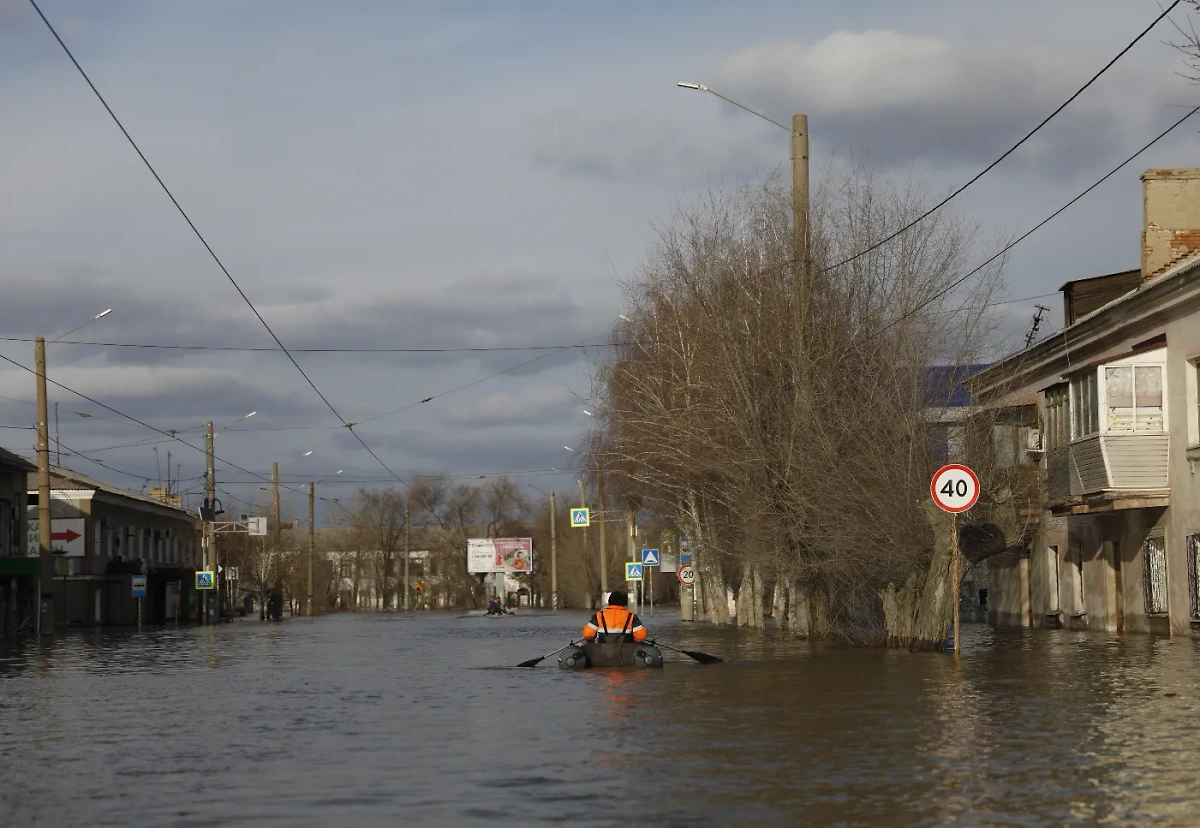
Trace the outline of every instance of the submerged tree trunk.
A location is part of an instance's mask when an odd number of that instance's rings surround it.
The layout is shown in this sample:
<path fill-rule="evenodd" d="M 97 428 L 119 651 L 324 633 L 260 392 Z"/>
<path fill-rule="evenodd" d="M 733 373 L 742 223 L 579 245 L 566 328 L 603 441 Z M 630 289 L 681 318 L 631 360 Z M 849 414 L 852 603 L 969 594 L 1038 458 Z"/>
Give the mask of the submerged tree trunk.
<path fill-rule="evenodd" d="M 951 518 L 930 501 L 924 504 L 925 515 L 933 529 L 934 545 L 928 568 L 924 573 L 911 572 L 901 588 L 889 583 L 880 595 L 884 612 L 886 644 L 890 647 L 904 647 L 914 651 L 929 651 L 941 649 L 945 643 L 950 615 L 956 593 L 955 585 L 951 585 Z"/>

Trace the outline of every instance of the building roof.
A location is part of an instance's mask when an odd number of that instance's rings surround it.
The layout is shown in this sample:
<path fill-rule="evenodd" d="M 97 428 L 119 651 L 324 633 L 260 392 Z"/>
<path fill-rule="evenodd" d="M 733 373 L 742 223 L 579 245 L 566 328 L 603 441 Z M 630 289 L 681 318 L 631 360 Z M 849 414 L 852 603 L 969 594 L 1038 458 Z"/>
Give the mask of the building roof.
<path fill-rule="evenodd" d="M 970 364 L 966 365 L 954 365 L 930 366 L 927 370 L 929 403 L 930 407 L 963 407 L 972 405 L 974 401 L 970 392 L 965 385 L 966 380 L 987 368 L 988 364 Z"/>
<path fill-rule="evenodd" d="M 0 447 L 0 469 L 23 472 L 36 472 L 37 466 L 24 458 Z"/>
<path fill-rule="evenodd" d="M 72 470 L 52 466 L 50 470 L 50 485 L 52 490 L 68 491 L 73 490 L 88 490 L 159 507 L 189 518 L 198 517 L 182 508 L 173 506 L 161 500 L 136 492 L 130 491 L 96 479 Z M 37 494 L 36 470 L 28 477 L 29 494 Z"/>
<path fill-rule="evenodd" d="M 1167 305 L 1181 301 L 1190 301 L 1188 290 L 1194 291 L 1200 280 L 1200 254 L 1175 265 L 1160 275 L 1144 280 L 1137 288 L 1115 298 L 1033 345 L 991 364 L 983 371 L 971 377 L 968 384 L 975 393 L 992 389 L 1004 383 L 1007 377 L 1039 372 L 1046 362 L 1055 358 L 1059 353 L 1080 348 L 1087 339 L 1112 330 L 1109 315 L 1126 309 L 1135 314 L 1154 307 L 1156 302 Z"/>

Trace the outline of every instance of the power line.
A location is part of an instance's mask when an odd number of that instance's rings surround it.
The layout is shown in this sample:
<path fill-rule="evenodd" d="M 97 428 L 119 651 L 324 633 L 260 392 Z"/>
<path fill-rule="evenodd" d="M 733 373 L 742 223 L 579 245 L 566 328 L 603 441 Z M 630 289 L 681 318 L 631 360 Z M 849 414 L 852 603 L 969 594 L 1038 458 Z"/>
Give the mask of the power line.
<path fill-rule="evenodd" d="M 363 448 L 390 474 L 403 485 L 408 486 L 354 430 L 354 424 L 347 421 L 320 390 L 276 334 L 237 282 L 155 169 L 54 27 L 42 11 L 35 0 L 29 0 L 36 12 L 135 152 L 207 252 L 278 346 L 316 394 Z"/>
<path fill-rule="evenodd" d="M 195 446 L 168 432 L 157 428 L 86 395 L 47 377 L 46 382 L 77 396 L 109 412 L 125 418 L 143 427 L 199 452 L 206 453 L 205 449 Z M 258 478 L 264 482 L 270 482 L 269 478 L 251 471 L 221 458 L 214 454 L 214 460 L 219 460 L 222 464 L 242 473 Z M 18 368 L 36 376 L 36 371 L 0 353 L 0 359 Z M 288 491 L 298 494 L 307 494 L 289 487 Z M 93 459 L 82 455 L 78 455 L 88 459 Z"/>
<path fill-rule="evenodd" d="M 943 297 L 1007 253 L 1094 190 L 1194 115 L 1200 110 L 1198 105 L 1095 182 L 1022 235 L 1006 245 L 999 251 L 965 274 L 880 329 L 863 337 L 855 345 L 868 341 L 884 333 L 939 299 Z M 844 354 L 848 348 L 839 354 Z"/>
<path fill-rule="evenodd" d="M 440 398 L 466 389 L 547 358 L 569 348 L 576 347 L 581 347 L 592 341 L 608 334 L 600 334 L 576 345 L 563 347 L 534 358 L 498 371 L 484 377 L 437 394 L 432 395 L 400 407 L 360 421 L 353 425 L 360 425 L 378 420 Z"/>
<path fill-rule="evenodd" d="M 571 349 L 610 347 L 618 343 L 605 342 L 601 343 L 582 343 L 563 345 L 498 346 L 457 347 L 435 348 L 402 348 L 398 347 L 376 348 L 291 348 L 290 353 L 329 354 L 368 354 L 372 353 L 423 354 L 480 353 L 534 351 L 559 351 Z M 209 352 L 275 353 L 281 349 L 275 347 L 186 345 L 147 343 L 126 343 L 91 341 L 59 340 L 53 344 L 62 345 L 141 349 Z M 0 337 L 0 341 L 28 343 L 36 342 L 33 338 Z"/>
<path fill-rule="evenodd" d="M 1171 4 L 1151 23 L 1103 67 L 1072 95 L 1015 144 L 968 181 L 957 188 L 939 202 L 919 216 L 881 240 L 854 254 L 848 258 L 826 268 L 822 272 L 848 264 L 888 243 L 927 218 L 959 195 L 1002 162 L 1037 133 L 1094 83 L 1174 9 L 1182 0 L 1174 0 Z"/>

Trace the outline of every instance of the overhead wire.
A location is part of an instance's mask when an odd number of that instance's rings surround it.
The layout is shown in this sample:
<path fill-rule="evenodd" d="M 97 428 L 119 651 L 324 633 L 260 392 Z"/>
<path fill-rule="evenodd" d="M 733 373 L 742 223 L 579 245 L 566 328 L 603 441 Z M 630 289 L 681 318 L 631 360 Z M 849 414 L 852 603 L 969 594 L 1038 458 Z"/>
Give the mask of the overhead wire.
<path fill-rule="evenodd" d="M 29 0 L 31 5 L 140 159 L 209 255 L 277 345 L 315 393 L 356 440 L 384 469 L 403 485 L 408 486 L 366 442 L 354 429 L 355 424 L 346 420 L 307 374 L 258 310 L 179 202 L 114 111 L 35 0 Z"/>
<path fill-rule="evenodd" d="M 46 382 L 77 396 L 109 412 L 125 418 L 130 421 L 201 453 L 207 453 L 206 449 L 193 445 L 178 437 L 140 420 L 50 378 L 46 377 Z M 258 478 L 266 482 L 270 482 L 270 478 L 253 472 L 227 460 L 221 458 L 214 454 L 214 461 L 218 460 L 224 465 L 249 476 Z M 0 359 L 18 368 L 36 376 L 37 372 L 33 369 L 0 353 Z M 305 494 L 299 490 L 287 489 L 297 494 Z M 83 455 L 86 459 L 93 460 Z"/>
<path fill-rule="evenodd" d="M 1200 105 L 1191 110 L 1095 182 L 1027 231 L 1004 246 L 996 253 L 960 277 L 903 313 L 881 328 L 853 342 L 839 353 L 843 354 L 854 347 L 881 335 L 960 286 L 973 276 L 1005 255 L 1015 247 L 1090 193 L 1193 116 L 1200 110 Z"/>
<path fill-rule="evenodd" d="M 889 235 L 845 259 L 825 268 L 822 272 L 834 269 L 850 263 L 888 243 L 927 218 L 947 204 L 991 171 L 1029 140 L 1089 88 L 1178 6 L 1182 0 L 1174 0 L 1153 21 L 1074 93 L 1017 142 L 969 180 L 958 187 L 940 201 L 920 215 Z"/>
<path fill-rule="evenodd" d="M 290 348 L 290 353 L 325 354 L 354 354 L 387 353 L 436 354 L 515 352 L 524 351 L 560 351 L 572 349 L 606 347 L 616 344 L 611 342 L 588 344 L 591 340 L 581 343 L 562 345 L 499 346 L 475 346 L 432 348 L 406 348 L 394 347 L 372 348 Z M 210 352 L 274 353 L 280 351 L 278 347 L 244 346 L 182 345 L 150 343 L 130 343 L 95 341 L 59 340 L 54 344 L 62 345 L 139 349 Z M 27 337 L 0 337 L 0 341 L 30 343 L 37 341 Z"/>

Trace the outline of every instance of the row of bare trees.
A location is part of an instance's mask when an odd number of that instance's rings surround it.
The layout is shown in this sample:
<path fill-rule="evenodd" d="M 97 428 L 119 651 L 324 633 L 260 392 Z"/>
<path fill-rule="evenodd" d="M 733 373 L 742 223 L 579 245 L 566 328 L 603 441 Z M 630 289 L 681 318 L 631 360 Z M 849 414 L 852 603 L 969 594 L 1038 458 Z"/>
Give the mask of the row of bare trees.
<path fill-rule="evenodd" d="M 534 540 L 534 572 L 518 579 L 538 603 L 549 607 L 551 591 L 551 551 L 549 501 L 533 496 L 540 491 L 505 476 L 485 481 L 458 482 L 447 476 L 427 474 L 406 488 L 359 488 L 346 506 L 334 505 L 324 512 L 324 527 L 315 532 L 314 594 L 318 612 L 336 610 L 388 610 L 403 607 L 406 547 L 412 554 L 408 566 L 410 606 L 419 594 L 426 606 L 480 609 L 487 602 L 481 577 L 467 571 L 467 541 L 474 537 L 529 537 Z M 239 568 L 242 595 L 252 595 L 260 602 L 275 589 L 280 589 L 287 604 L 297 608 L 307 592 L 308 529 L 293 529 L 286 518 L 263 539 L 236 535 L 222 536 L 222 560 Z M 557 498 L 557 557 L 560 607 L 591 606 L 599 591 L 598 551 L 595 534 L 569 530 L 567 496 Z M 623 565 L 616 555 L 610 558 L 610 581 L 616 583 Z"/>
<path fill-rule="evenodd" d="M 809 212 L 809 257 L 796 261 L 791 196 L 778 177 L 730 195 L 716 194 L 657 232 L 657 246 L 636 279 L 626 285 L 627 320 L 615 330 L 616 352 L 596 369 L 594 391 L 600 414 L 590 445 L 589 463 L 604 470 L 614 499 L 667 520 L 696 540 L 701 614 L 727 624 L 732 601 L 739 623 L 763 627 L 772 621 L 800 636 L 915 647 L 941 645 L 950 603 L 948 533 L 939 514 L 929 509 L 929 475 L 935 464 L 927 414 L 948 389 L 931 387 L 928 365 L 970 363 L 995 339 L 988 307 L 1000 283 L 1003 257 L 959 285 L 980 245 L 976 225 L 946 207 L 886 243 L 881 242 L 925 212 L 931 198 L 918 184 L 895 184 L 862 167 L 828 171 L 814 193 Z"/>

